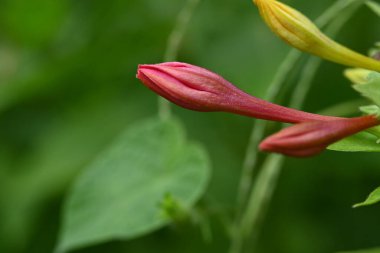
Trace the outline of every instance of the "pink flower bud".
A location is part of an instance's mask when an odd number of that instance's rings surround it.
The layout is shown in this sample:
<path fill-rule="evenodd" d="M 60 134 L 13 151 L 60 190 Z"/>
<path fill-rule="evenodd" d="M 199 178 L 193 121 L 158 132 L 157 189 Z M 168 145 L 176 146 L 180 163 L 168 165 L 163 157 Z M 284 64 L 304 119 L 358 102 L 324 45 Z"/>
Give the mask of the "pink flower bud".
<path fill-rule="evenodd" d="M 252 96 L 242 91 L 220 76 L 206 69 L 185 63 L 172 62 L 152 65 L 139 65 L 137 76 L 146 86 L 161 96 L 182 107 L 193 110 L 200 111 L 221 111 L 234 113 L 261 119 L 291 123 L 296 123 L 314 120 L 325 121 L 339 118 L 318 115 L 292 109 L 277 105 Z"/>
<path fill-rule="evenodd" d="M 281 153 L 285 155 L 299 157 L 303 157 L 315 155 L 323 151 L 326 147 L 335 142 L 346 137 L 380 124 L 380 122 L 375 116 L 362 116 L 364 117 L 351 118 L 328 121 L 315 121 L 300 123 L 282 130 L 279 132 L 265 139 L 260 145 L 260 149 L 263 151 Z"/>

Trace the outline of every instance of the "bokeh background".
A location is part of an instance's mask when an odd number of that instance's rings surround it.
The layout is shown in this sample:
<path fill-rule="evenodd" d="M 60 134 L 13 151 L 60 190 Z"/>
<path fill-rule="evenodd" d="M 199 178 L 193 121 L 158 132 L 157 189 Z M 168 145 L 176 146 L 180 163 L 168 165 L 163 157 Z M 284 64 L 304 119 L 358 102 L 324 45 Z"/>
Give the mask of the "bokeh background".
<path fill-rule="evenodd" d="M 138 63 L 161 63 L 169 33 L 174 25 L 177 13 L 184 4 L 183 0 L 0 0 L 0 252 L 9 253 L 31 252 L 36 253 L 52 252 L 57 239 L 63 201 L 68 188 L 77 174 L 124 129 L 132 123 L 157 114 L 157 96 L 139 83 L 135 76 Z M 261 233 L 257 252 L 270 253 L 319 253 L 375 247 L 380 245 L 380 205 L 352 210 L 351 205 L 364 199 L 367 194 L 380 184 L 380 158 L 379 154 L 341 153 L 328 151 L 317 157 L 306 159 L 287 159 Z M 179 54 L 179 60 L 202 66 L 219 73 L 244 90 L 261 98 L 289 47 L 272 34 L 259 17 L 257 10 L 249 0 L 202 0 L 194 15 Z M 212 159 L 213 173 L 209 187 L 202 201 L 222 212 L 232 212 L 236 203 L 236 190 L 245 149 L 252 124 L 252 119 L 220 113 L 198 113 L 174 107 L 174 114 L 184 122 L 190 139 L 204 143 Z M 161 252 L 225 252 L 230 242 L 218 217 L 212 220 L 213 242 L 205 242 L 193 226 L 170 227 L 132 241 L 115 241 L 77 251 L 79 252 L 134 252 L 138 253 Z M 342 76 L 343 67 L 325 61 L 318 72 L 304 109 L 315 112 L 334 104 L 359 97 Z M 379 39 L 380 20 L 364 6 L 339 34 L 337 41 L 364 53 Z M 329 0 L 309 1 L 289 0 L 285 2 L 295 7 L 314 19 L 333 2 Z"/>

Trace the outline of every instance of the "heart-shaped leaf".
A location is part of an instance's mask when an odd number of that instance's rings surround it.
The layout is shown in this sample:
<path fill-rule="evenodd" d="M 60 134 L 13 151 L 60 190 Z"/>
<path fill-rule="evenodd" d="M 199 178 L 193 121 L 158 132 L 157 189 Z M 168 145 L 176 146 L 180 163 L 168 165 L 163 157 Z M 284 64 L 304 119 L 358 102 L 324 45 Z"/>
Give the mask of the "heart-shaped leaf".
<path fill-rule="evenodd" d="M 136 124 L 131 127 L 122 135 L 82 173 L 76 181 L 67 199 L 64 210 L 61 234 L 56 252 L 62 252 L 115 239 L 131 239 L 151 232 L 169 223 L 170 219 L 160 205 L 168 194 L 187 210 L 201 197 L 205 190 L 208 182 L 210 171 L 208 156 L 202 147 L 193 143 L 188 143 L 185 139 L 184 130 L 176 120 L 163 121 L 156 119 L 152 119 Z"/>

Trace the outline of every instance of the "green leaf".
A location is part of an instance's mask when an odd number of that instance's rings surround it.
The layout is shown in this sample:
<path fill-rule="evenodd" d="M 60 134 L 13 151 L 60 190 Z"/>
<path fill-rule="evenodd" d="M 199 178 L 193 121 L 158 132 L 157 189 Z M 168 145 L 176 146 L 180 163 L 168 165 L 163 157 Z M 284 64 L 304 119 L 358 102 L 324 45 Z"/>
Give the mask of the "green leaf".
<path fill-rule="evenodd" d="M 365 97 L 373 101 L 376 105 L 380 106 L 380 73 L 375 72 L 371 72 L 371 73 L 368 77 L 369 81 L 366 83 L 359 84 L 353 85 L 353 88 L 359 92 Z"/>
<path fill-rule="evenodd" d="M 373 135 L 369 133 L 365 132 L 362 132 L 346 138 L 329 146 L 328 149 L 331 150 L 337 151 L 354 152 L 380 152 L 380 144 L 377 143 L 377 138 Z"/>
<path fill-rule="evenodd" d="M 367 0 L 366 5 L 378 15 L 380 16 L 380 4 L 373 1 L 368 1 Z"/>
<path fill-rule="evenodd" d="M 377 142 L 379 142 L 380 138 L 380 126 L 377 126 L 366 130 L 367 132 L 377 137 Z"/>
<path fill-rule="evenodd" d="M 131 127 L 112 145 L 91 164 L 76 181 L 68 197 L 64 210 L 60 240 L 56 252 L 62 252 L 115 239 L 130 239 L 146 234 L 164 226 L 170 222 L 169 216 L 165 215 L 162 205 L 168 194 L 187 210 L 201 197 L 205 190 L 208 182 L 210 171 L 209 159 L 204 149 L 198 145 L 186 142 L 183 127 L 175 120 L 162 121 L 155 118 L 138 123 Z"/>
<path fill-rule="evenodd" d="M 380 107 L 376 105 L 369 105 L 367 106 L 363 106 L 359 107 L 359 110 L 368 115 L 376 115 L 374 116 L 379 117 L 380 115 Z"/>
<path fill-rule="evenodd" d="M 365 249 L 356 251 L 342 252 L 338 252 L 341 253 L 380 253 L 380 248 L 375 248 L 371 249 Z"/>
<path fill-rule="evenodd" d="M 377 203 L 380 202 L 380 187 L 379 187 L 370 194 L 365 201 L 354 205 L 355 208 L 358 207 L 372 205 Z"/>
<path fill-rule="evenodd" d="M 364 69 L 358 68 L 349 68 L 344 71 L 344 76 L 354 84 L 364 84 L 368 82 L 368 77 L 371 72 L 372 71 Z"/>

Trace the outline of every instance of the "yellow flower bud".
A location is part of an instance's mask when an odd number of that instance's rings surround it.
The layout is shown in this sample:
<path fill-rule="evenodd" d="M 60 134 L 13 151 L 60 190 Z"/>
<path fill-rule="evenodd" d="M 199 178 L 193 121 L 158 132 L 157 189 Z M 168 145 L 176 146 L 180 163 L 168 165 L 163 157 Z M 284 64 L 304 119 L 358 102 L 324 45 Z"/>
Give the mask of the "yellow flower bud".
<path fill-rule="evenodd" d="M 316 25 L 301 13 L 290 7 L 275 0 L 253 0 L 258 7 L 261 15 L 273 32 L 290 45 L 300 50 L 340 64 L 372 70 L 380 71 L 380 61 L 371 58 L 358 53 L 339 44 L 322 33 Z"/>

